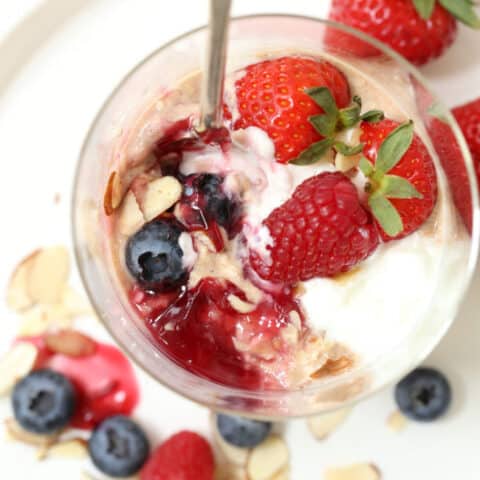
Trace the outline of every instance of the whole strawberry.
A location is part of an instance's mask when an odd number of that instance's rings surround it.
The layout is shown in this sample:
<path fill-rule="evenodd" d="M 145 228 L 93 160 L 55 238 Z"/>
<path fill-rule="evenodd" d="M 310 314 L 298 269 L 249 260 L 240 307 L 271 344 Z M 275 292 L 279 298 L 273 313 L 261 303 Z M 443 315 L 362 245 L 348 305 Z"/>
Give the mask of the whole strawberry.
<path fill-rule="evenodd" d="M 214 472 L 214 457 L 210 446 L 204 438 L 194 432 L 186 431 L 182 431 L 172 436 L 157 448 L 152 454 L 147 463 L 142 470 L 140 476 L 140 480 L 213 480 Z"/>
<path fill-rule="evenodd" d="M 479 99 L 458 107 L 453 110 L 453 113 L 465 137 L 470 149 L 477 175 L 478 182 L 480 185 L 480 97 Z"/>
<path fill-rule="evenodd" d="M 307 94 L 306 90 L 315 87 L 326 87 L 331 93 L 338 108 L 345 108 L 351 100 L 348 82 L 342 73 L 335 67 L 326 61 L 300 57 L 281 57 L 254 64 L 247 67 L 243 76 L 235 82 L 235 86 L 239 118 L 235 120 L 234 129 L 254 126 L 263 129 L 274 142 L 277 160 L 282 163 L 287 163 L 324 137 L 309 123 L 309 117 L 321 114 L 325 111 Z"/>
<path fill-rule="evenodd" d="M 409 122 L 400 125 L 394 121 L 386 119 L 376 123 L 361 122 L 362 134 L 360 140 L 364 145 L 363 152 L 365 156 L 360 162 L 360 168 L 368 179 L 367 188 L 369 206 L 379 225 L 380 233 L 384 241 L 402 238 L 416 231 L 428 219 L 434 208 L 437 197 L 437 184 L 435 168 L 429 153 L 422 141 L 414 132 L 413 123 Z"/>
<path fill-rule="evenodd" d="M 263 223 L 269 230 L 273 243 L 267 247 L 271 257 L 268 261 L 252 251 L 250 257 L 252 267 L 263 278 L 270 281 L 293 283 L 319 277 L 330 277 L 349 270 L 372 254 L 378 246 L 379 238 L 375 223 L 370 213 L 361 205 L 356 188 L 348 178 L 340 172 L 334 173 L 323 173 L 308 179 L 298 186 L 289 200 L 273 211 Z"/>
<path fill-rule="evenodd" d="M 372 36 L 388 45 L 414 64 L 422 65 L 438 57 L 454 42 L 457 32 L 457 19 L 475 28 L 480 28 L 480 20 L 476 17 L 473 7 L 473 2 L 468 0 L 333 0 L 329 16 L 330 19 L 358 29 Z M 350 35 L 334 29 L 328 29 L 325 41 L 331 49 L 364 57 L 378 55 L 379 51 L 370 45 Z"/>

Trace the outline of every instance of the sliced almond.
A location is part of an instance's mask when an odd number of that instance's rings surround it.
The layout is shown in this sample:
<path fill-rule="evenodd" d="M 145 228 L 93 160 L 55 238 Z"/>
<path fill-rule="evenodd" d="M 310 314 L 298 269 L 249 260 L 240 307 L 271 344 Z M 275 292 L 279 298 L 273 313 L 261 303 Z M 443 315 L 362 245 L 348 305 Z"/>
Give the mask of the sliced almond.
<path fill-rule="evenodd" d="M 29 373 L 33 368 L 37 359 L 38 351 L 36 347 L 30 343 L 24 342 L 15 344 L 8 353 L 0 359 L 0 396 L 8 394 L 18 381 Z"/>
<path fill-rule="evenodd" d="M 180 199 L 182 192 L 182 186 L 178 180 L 170 175 L 165 177 L 161 177 L 148 183 L 144 196 L 142 200 L 141 209 L 144 215 L 146 221 L 150 221 L 170 208 Z"/>
<path fill-rule="evenodd" d="M 88 453 L 87 444 L 85 440 L 81 439 L 72 439 L 57 443 L 49 448 L 46 453 L 48 457 L 54 457 L 70 459 L 82 459 L 87 457 Z"/>
<path fill-rule="evenodd" d="M 249 313 L 255 310 L 257 307 L 256 305 L 245 301 L 233 294 L 229 294 L 227 298 L 229 302 L 233 309 L 240 313 Z"/>
<path fill-rule="evenodd" d="M 91 355 L 95 352 L 96 348 L 94 341 L 86 335 L 74 330 L 63 330 L 56 332 L 47 334 L 44 338 L 47 347 L 54 352 L 69 356 L 80 357 Z"/>
<path fill-rule="evenodd" d="M 130 190 L 123 200 L 118 215 L 118 229 L 123 235 L 130 236 L 141 228 L 145 222 L 144 216 L 138 204 L 135 195 Z"/>
<path fill-rule="evenodd" d="M 69 255 L 67 249 L 61 246 L 42 249 L 35 257 L 30 272 L 28 280 L 28 293 L 35 302 L 46 304 L 56 304 L 60 302 L 63 293 L 65 289 L 69 273 Z"/>
<path fill-rule="evenodd" d="M 11 275 L 7 290 L 6 302 L 8 307 L 16 311 L 22 311 L 33 305 L 34 301 L 28 291 L 28 281 L 35 258 L 39 252 L 38 250 L 33 252 L 19 263 Z"/>
<path fill-rule="evenodd" d="M 271 480 L 289 480 L 290 478 L 290 472 L 288 468 L 287 468 L 280 471 L 271 478 Z"/>
<path fill-rule="evenodd" d="M 338 170 L 342 172 L 347 172 L 354 168 L 358 166 L 361 158 L 361 154 L 358 155 L 346 156 L 338 152 L 335 157 L 335 165 Z"/>
<path fill-rule="evenodd" d="M 269 480 L 275 475 L 288 466 L 289 458 L 289 452 L 287 446 L 281 437 L 272 435 L 261 444 L 252 450 L 251 454 L 248 460 L 247 470 L 250 480 Z"/>
<path fill-rule="evenodd" d="M 334 468 L 328 469 L 325 473 L 325 480 L 381 480 L 381 475 L 380 470 L 372 464 L 366 463 L 362 464 L 356 464 L 346 467 L 338 468 Z"/>
<path fill-rule="evenodd" d="M 65 289 L 62 295 L 61 301 L 60 303 L 65 309 L 73 317 L 90 314 L 92 313 L 92 308 L 87 299 L 72 288 L 68 286 Z"/>
<path fill-rule="evenodd" d="M 389 428 L 393 431 L 397 433 L 402 431 L 407 427 L 408 421 L 406 417 L 399 411 L 397 410 L 390 415 L 387 420 L 387 424 Z"/>
<path fill-rule="evenodd" d="M 215 473 L 215 480 L 249 480 L 247 473 L 243 467 L 233 466 L 235 465 L 226 464 L 228 465 L 217 465 Z"/>
<path fill-rule="evenodd" d="M 24 336 L 32 336 L 42 334 L 53 328 L 67 328 L 71 327 L 74 317 L 69 310 L 59 303 L 58 305 L 36 305 L 30 309 L 24 312 L 18 334 Z"/>
<path fill-rule="evenodd" d="M 121 186 L 120 177 L 118 173 L 115 171 L 110 174 L 107 184 L 104 196 L 104 210 L 106 215 L 108 216 L 112 215 L 116 208 L 120 205 L 122 198 L 122 190 Z"/>
<path fill-rule="evenodd" d="M 51 435 L 39 435 L 31 433 L 26 431 L 12 418 L 5 420 L 5 425 L 7 434 L 10 439 L 31 445 L 39 447 L 48 447 L 56 443 L 59 437 L 59 432 Z"/>
<path fill-rule="evenodd" d="M 321 440 L 325 439 L 329 435 L 345 420 L 351 411 L 350 407 L 344 409 L 340 409 L 330 413 L 322 415 L 311 417 L 307 419 L 307 424 L 309 429 L 316 439 Z"/>

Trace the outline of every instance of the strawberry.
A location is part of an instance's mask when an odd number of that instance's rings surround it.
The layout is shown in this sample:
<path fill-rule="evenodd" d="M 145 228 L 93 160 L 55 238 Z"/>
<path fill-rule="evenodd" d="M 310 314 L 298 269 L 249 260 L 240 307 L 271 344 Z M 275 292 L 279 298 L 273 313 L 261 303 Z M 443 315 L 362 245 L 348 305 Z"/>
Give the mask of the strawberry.
<path fill-rule="evenodd" d="M 253 250 L 250 255 L 251 266 L 260 276 L 269 281 L 294 283 L 317 277 L 330 277 L 349 270 L 373 253 L 378 246 L 379 238 L 375 223 L 370 213 L 361 205 L 356 188 L 346 176 L 339 172 L 319 174 L 306 180 L 296 188 L 291 198 L 272 212 L 263 223 L 269 229 L 273 242 L 268 248 L 272 261 L 266 261 Z"/>
<path fill-rule="evenodd" d="M 281 163 L 289 162 L 313 144 L 324 138 L 309 121 L 309 117 L 323 113 L 323 109 L 308 94 L 306 90 L 313 87 L 327 87 L 333 96 L 337 107 L 344 108 L 349 104 L 350 98 L 349 85 L 344 75 L 333 65 L 325 61 L 299 57 L 281 57 L 250 65 L 245 70 L 245 74 L 235 82 L 235 88 L 239 114 L 234 124 L 235 129 L 253 126 L 263 129 L 274 142 L 277 160 Z"/>
<path fill-rule="evenodd" d="M 480 22 L 473 9 L 473 2 L 468 0 L 333 0 L 329 15 L 330 19 L 358 29 L 387 44 L 414 64 L 422 65 L 439 56 L 454 42 L 457 32 L 457 19 L 474 28 L 480 28 Z M 344 33 L 333 28 L 327 30 L 325 42 L 331 49 L 363 57 L 381 54 L 376 48 L 351 35 Z"/>
<path fill-rule="evenodd" d="M 368 203 L 380 227 L 380 233 L 384 241 L 402 238 L 414 232 L 428 219 L 435 205 L 437 196 L 437 185 L 435 167 L 426 147 L 418 136 L 414 133 L 413 122 L 408 122 L 401 125 L 394 121 L 386 119 L 377 123 L 362 122 L 361 126 L 362 134 L 360 139 L 364 146 L 363 150 L 364 156 L 360 162 L 360 168 L 368 179 L 367 190 L 369 194 Z"/>
<path fill-rule="evenodd" d="M 475 169 L 477 176 L 478 182 L 480 185 L 480 97 L 479 99 L 453 109 L 453 113 L 462 131 L 469 146 L 474 164 Z"/>
<path fill-rule="evenodd" d="M 140 476 L 140 480 L 213 480 L 214 472 L 214 459 L 212 450 L 209 444 L 204 438 L 197 434 L 189 431 L 182 431 L 172 436 L 157 448 L 152 454 L 147 463 L 142 470 Z"/>

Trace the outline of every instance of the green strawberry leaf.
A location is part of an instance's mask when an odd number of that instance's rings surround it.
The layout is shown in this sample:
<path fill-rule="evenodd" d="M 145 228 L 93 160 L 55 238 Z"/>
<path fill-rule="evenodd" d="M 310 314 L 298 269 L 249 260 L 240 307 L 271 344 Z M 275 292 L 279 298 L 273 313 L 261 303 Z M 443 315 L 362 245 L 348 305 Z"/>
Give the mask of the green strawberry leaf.
<path fill-rule="evenodd" d="M 383 142 L 379 149 L 375 165 L 376 165 L 376 170 L 382 173 L 386 173 L 392 169 L 401 159 L 405 154 L 409 148 L 413 140 L 414 131 L 413 122 L 409 121 L 401 125 L 391 132 Z"/>
<path fill-rule="evenodd" d="M 338 109 L 335 101 L 331 93 L 329 88 L 325 87 L 313 87 L 305 90 L 307 94 L 314 100 L 317 105 L 321 107 L 327 115 L 333 118 L 338 119 Z"/>
<path fill-rule="evenodd" d="M 385 175 L 381 181 L 380 191 L 385 197 L 392 198 L 404 199 L 419 198 L 420 200 L 424 196 L 416 189 L 414 185 L 404 178 L 399 176 L 393 175 Z"/>
<path fill-rule="evenodd" d="M 386 234 L 392 237 L 394 237 L 403 231 L 404 227 L 403 222 L 398 212 L 390 201 L 383 195 L 377 192 L 371 195 L 368 200 L 369 205 L 372 213 Z"/>
<path fill-rule="evenodd" d="M 432 15 L 435 5 L 435 0 L 413 0 L 414 5 L 416 9 L 419 14 L 424 20 L 429 20 Z"/>
<path fill-rule="evenodd" d="M 362 156 L 359 163 L 359 167 L 362 172 L 367 178 L 371 177 L 374 173 L 375 169 L 373 165 L 367 158 Z"/>
<path fill-rule="evenodd" d="M 346 144 L 346 143 L 339 141 L 335 141 L 334 146 L 337 152 L 338 152 L 345 156 L 352 156 L 361 153 L 364 147 L 364 144 L 362 143 L 355 146 L 351 146 Z"/>
<path fill-rule="evenodd" d="M 379 110 L 371 110 L 366 112 L 360 116 L 360 119 L 366 122 L 373 123 L 377 123 L 384 119 L 385 117 L 384 112 Z"/>
<path fill-rule="evenodd" d="M 465 24 L 476 29 L 480 29 L 480 19 L 475 12 L 474 7 L 474 3 L 470 0 L 438 0 L 441 5 L 455 17 L 460 21 Z"/>
<path fill-rule="evenodd" d="M 361 106 L 356 103 L 339 111 L 338 118 L 340 125 L 341 130 L 352 127 L 358 123 L 360 119 Z"/>
<path fill-rule="evenodd" d="M 309 165 L 315 163 L 333 146 L 334 142 L 333 138 L 326 138 L 322 140 L 313 144 L 307 149 L 302 152 L 299 156 L 289 161 L 289 163 L 296 165 Z"/>
<path fill-rule="evenodd" d="M 310 122 L 317 131 L 320 134 L 325 137 L 329 137 L 333 135 L 335 131 L 337 123 L 337 118 L 332 116 L 323 114 L 312 116 L 308 118 Z"/>

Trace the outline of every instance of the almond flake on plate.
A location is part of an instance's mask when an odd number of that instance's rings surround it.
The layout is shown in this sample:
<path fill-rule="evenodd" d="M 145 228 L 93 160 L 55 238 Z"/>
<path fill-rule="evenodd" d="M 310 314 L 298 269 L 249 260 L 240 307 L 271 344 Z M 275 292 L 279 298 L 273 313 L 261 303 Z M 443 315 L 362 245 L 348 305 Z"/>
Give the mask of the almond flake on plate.
<path fill-rule="evenodd" d="M 287 468 L 280 471 L 271 478 L 271 480 L 289 480 L 290 478 L 290 473 L 288 468 Z"/>
<path fill-rule="evenodd" d="M 182 186 L 178 180 L 170 175 L 165 177 L 161 177 L 150 182 L 149 182 L 141 204 L 141 209 L 144 215 L 146 221 L 150 221 L 170 208 L 180 199 L 182 192 Z"/>
<path fill-rule="evenodd" d="M 387 424 L 390 429 L 395 432 L 399 432 L 405 429 L 407 425 L 408 421 L 407 419 L 400 411 L 396 410 L 389 416 L 387 420 Z"/>
<path fill-rule="evenodd" d="M 75 330 L 61 330 L 57 332 L 49 333 L 45 336 L 45 342 L 47 347 L 54 352 L 69 356 L 79 357 L 92 355 L 95 351 L 96 347 L 94 342 L 90 338 Z"/>
<path fill-rule="evenodd" d="M 8 394 L 15 385 L 17 381 L 27 375 L 33 368 L 37 359 L 38 351 L 36 347 L 29 343 L 25 343 L 21 342 L 13 346 L 10 351 L 5 354 L 0 360 L 0 396 Z"/>
<path fill-rule="evenodd" d="M 344 409 L 340 409 L 333 412 L 321 415 L 311 417 L 307 419 L 307 425 L 309 429 L 316 439 L 321 440 L 325 439 L 329 435 L 345 420 L 351 411 L 350 407 Z"/>
<path fill-rule="evenodd" d="M 91 306 L 87 299 L 71 287 L 67 286 L 63 292 L 60 304 L 69 312 L 72 317 L 75 317 L 84 315 L 93 314 L 93 311 Z"/>
<path fill-rule="evenodd" d="M 250 480 L 269 480 L 288 466 L 289 460 L 289 453 L 288 448 L 283 439 L 277 435 L 272 435 L 259 445 L 253 449 L 248 460 L 247 470 Z"/>
<path fill-rule="evenodd" d="M 328 469 L 325 473 L 325 480 L 380 480 L 381 478 L 380 470 L 376 466 L 372 464 L 366 463 L 363 464 L 359 463 L 347 467 L 335 468 Z"/>
<path fill-rule="evenodd" d="M 24 430 L 13 418 L 8 418 L 10 419 L 5 420 L 5 425 L 7 434 L 10 439 L 24 443 L 34 446 L 41 447 L 48 447 L 55 444 L 58 440 L 60 433 L 57 433 L 49 435 L 40 435 L 31 433 Z"/>
<path fill-rule="evenodd" d="M 14 270 L 11 276 L 7 289 L 6 301 L 9 308 L 18 312 L 26 309 L 33 305 L 34 301 L 30 295 L 28 289 L 28 281 L 34 260 L 39 252 L 37 249 L 21 261 Z"/>
<path fill-rule="evenodd" d="M 32 299 L 36 302 L 44 304 L 56 304 L 60 302 L 67 283 L 69 272 L 69 255 L 67 249 L 62 246 L 43 248 L 35 257 L 28 276 L 28 292 Z"/>
<path fill-rule="evenodd" d="M 22 318 L 18 333 L 21 336 L 30 336 L 42 334 L 53 328 L 70 328 L 73 322 L 73 317 L 70 311 L 60 304 L 55 305 L 36 305 L 22 314 Z"/>
<path fill-rule="evenodd" d="M 55 444 L 50 447 L 45 447 L 45 454 L 43 458 L 49 457 L 53 457 L 71 459 L 82 459 L 87 457 L 88 453 L 87 444 L 85 440 L 81 439 L 72 439 L 60 442 Z"/>
<path fill-rule="evenodd" d="M 214 442 L 217 447 L 220 453 L 228 463 L 240 467 L 245 467 L 247 463 L 248 457 L 251 449 L 237 447 L 226 442 L 222 437 L 215 425 L 214 428 Z"/>

